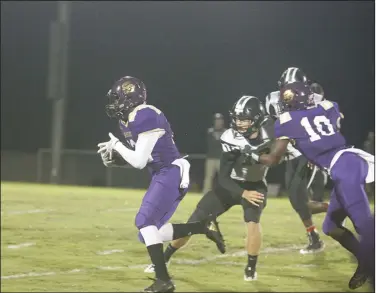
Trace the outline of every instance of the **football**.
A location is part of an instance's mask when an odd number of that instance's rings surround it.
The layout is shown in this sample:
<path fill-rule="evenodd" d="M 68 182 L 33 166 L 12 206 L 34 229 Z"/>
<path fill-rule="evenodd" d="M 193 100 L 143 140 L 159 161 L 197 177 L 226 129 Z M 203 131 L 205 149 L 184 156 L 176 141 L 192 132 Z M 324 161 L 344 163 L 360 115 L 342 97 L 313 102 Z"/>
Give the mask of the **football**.
<path fill-rule="evenodd" d="M 112 150 L 112 160 L 115 165 L 122 166 L 126 165 L 127 163 L 123 158 L 116 150 Z"/>

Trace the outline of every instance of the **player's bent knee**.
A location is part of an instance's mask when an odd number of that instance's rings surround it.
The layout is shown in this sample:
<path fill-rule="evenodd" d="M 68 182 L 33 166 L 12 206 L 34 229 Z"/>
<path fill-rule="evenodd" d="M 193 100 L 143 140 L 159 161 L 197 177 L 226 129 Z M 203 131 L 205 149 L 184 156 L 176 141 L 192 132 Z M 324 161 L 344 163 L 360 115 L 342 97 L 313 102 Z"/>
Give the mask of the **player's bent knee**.
<path fill-rule="evenodd" d="M 250 225 L 257 224 L 255 225 L 259 224 L 261 216 L 261 210 L 258 210 L 248 209 L 244 211 L 244 220 L 246 224 L 247 222 L 247 226 Z"/>
<path fill-rule="evenodd" d="M 207 212 L 198 206 L 197 207 L 188 220 L 188 222 L 195 222 L 202 221 L 208 219 L 209 215 L 209 212 Z"/>

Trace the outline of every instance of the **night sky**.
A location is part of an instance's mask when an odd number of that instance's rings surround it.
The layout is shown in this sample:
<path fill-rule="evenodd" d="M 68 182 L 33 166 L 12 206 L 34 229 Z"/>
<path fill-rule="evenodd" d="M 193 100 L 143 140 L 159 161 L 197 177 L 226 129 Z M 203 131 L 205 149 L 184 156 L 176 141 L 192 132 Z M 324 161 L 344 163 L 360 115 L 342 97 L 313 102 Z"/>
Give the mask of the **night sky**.
<path fill-rule="evenodd" d="M 262 99 L 271 91 L 276 90 L 276 83 L 284 69 L 290 66 L 300 66 L 311 79 L 320 83 L 324 88 L 327 98 L 338 102 L 345 117 L 343 131 L 349 144 L 361 145 L 369 131 L 374 129 L 374 102 L 375 96 L 374 77 L 374 2 L 340 2 L 159 2 L 117 2 L 103 1 L 99 2 L 72 2 L 72 14 L 69 59 L 68 104 L 66 113 L 65 148 L 84 149 L 96 149 L 97 143 L 108 139 L 107 133 L 116 129 L 115 122 L 110 120 L 104 112 L 105 96 L 115 80 L 125 75 L 135 76 L 144 81 L 148 90 L 148 101 L 164 111 L 170 122 L 175 133 L 175 139 L 181 151 L 193 153 L 205 151 L 205 134 L 215 112 L 221 112 L 228 116 L 228 110 L 242 94 L 255 95 Z M 48 59 L 48 38 L 50 22 L 56 18 L 57 2 L 1 2 L 1 148 L 8 150 L 35 151 L 39 148 L 51 147 L 51 101 L 46 99 Z"/>

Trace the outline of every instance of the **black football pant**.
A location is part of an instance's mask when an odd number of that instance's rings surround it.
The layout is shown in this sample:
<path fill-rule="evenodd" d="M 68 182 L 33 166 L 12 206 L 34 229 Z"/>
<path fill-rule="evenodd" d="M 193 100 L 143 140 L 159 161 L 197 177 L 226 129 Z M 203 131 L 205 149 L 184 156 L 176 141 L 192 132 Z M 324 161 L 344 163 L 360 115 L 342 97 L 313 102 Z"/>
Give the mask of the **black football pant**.
<path fill-rule="evenodd" d="M 262 212 L 266 206 L 267 198 L 267 186 L 263 181 L 255 182 L 241 182 L 235 180 L 244 190 L 254 190 L 264 194 L 264 202 L 258 206 L 253 205 L 245 199 L 241 197 L 241 194 L 233 194 L 220 186 L 219 185 L 205 194 L 198 203 L 196 209 L 190 217 L 188 222 L 193 222 L 205 220 L 211 215 L 218 217 L 235 205 L 240 205 L 243 207 L 244 215 L 244 220 L 246 223 L 251 222 L 259 223 Z"/>
<path fill-rule="evenodd" d="M 308 181 L 308 160 L 303 156 L 299 156 L 299 157 L 286 161 L 285 184 L 288 194 L 291 205 L 300 217 L 302 221 L 305 221 L 311 219 L 312 215 L 310 210 L 308 206 L 309 196 L 307 187 Z"/>

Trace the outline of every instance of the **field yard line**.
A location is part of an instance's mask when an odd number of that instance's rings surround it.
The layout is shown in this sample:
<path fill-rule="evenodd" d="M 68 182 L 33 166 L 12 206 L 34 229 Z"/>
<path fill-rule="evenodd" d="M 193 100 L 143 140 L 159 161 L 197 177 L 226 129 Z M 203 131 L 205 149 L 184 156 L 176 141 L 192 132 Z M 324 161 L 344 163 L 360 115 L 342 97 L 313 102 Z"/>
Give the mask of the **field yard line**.
<path fill-rule="evenodd" d="M 99 255 L 108 255 L 116 253 L 121 253 L 125 251 L 121 249 L 113 249 L 115 250 L 110 250 L 100 251 L 96 253 Z"/>
<path fill-rule="evenodd" d="M 7 248 L 10 249 L 18 249 L 24 247 L 29 247 L 35 245 L 35 243 L 20 243 L 22 244 L 14 245 L 8 245 Z"/>
<path fill-rule="evenodd" d="M 245 256 L 247 253 L 243 250 L 229 254 L 217 255 L 210 257 L 199 259 L 198 260 L 180 259 L 172 260 L 173 263 L 179 264 L 194 265 L 198 265 L 219 259 L 233 257 Z M 5 276 L 1 276 L 1 279 L 16 279 L 28 277 L 32 277 L 49 276 L 59 274 L 65 274 L 82 272 L 86 272 L 86 270 L 76 269 L 72 269 L 74 270 L 60 272 L 30 273 L 20 274 Z M 262 250 L 262 254 L 271 254 L 281 252 L 289 252 L 297 250 L 302 247 L 294 246 L 288 247 L 269 247 Z M 146 267 L 151 264 L 136 264 L 138 265 L 120 266 L 101 266 L 96 269 L 103 270 L 112 270 L 135 269 L 142 269 Z M 315 265 L 296 265 L 296 267 L 305 268 L 309 268 Z M 237 262 L 222 262 L 224 264 L 231 265 L 238 265 Z M 221 262 L 216 263 L 221 264 Z M 332 245 L 328 247 L 332 247 Z"/>
<path fill-rule="evenodd" d="M 35 209 L 33 210 L 29 210 L 17 211 L 1 212 L 1 214 L 14 215 L 30 214 L 41 213 L 47 213 L 55 210 L 51 209 Z"/>
<path fill-rule="evenodd" d="M 318 265 L 312 264 L 296 264 L 292 265 L 288 265 L 281 267 L 284 268 L 311 268 L 318 267 Z M 246 262 L 240 262 L 229 261 L 225 262 L 216 262 L 217 265 L 225 265 L 236 266 L 240 266 L 244 267 L 245 263 Z M 257 267 L 268 268 L 272 267 L 270 266 L 266 266 L 261 263 L 262 264 L 258 264 Z"/>
<path fill-rule="evenodd" d="M 192 265 L 196 265 L 211 262 L 209 261 L 214 261 L 218 259 L 234 257 L 239 257 L 246 256 L 247 252 L 245 250 L 242 250 L 229 254 L 214 255 L 214 256 L 203 258 L 195 260 L 189 259 L 176 259 L 172 260 L 173 263 L 182 264 Z M 302 247 L 296 246 L 290 246 L 288 247 L 268 247 L 262 250 L 260 254 L 270 254 L 282 252 L 291 252 L 297 250 Z"/>
<path fill-rule="evenodd" d="M 54 275 L 57 273 L 55 272 L 51 272 L 39 273 L 35 273 L 32 272 L 24 274 L 20 274 L 5 276 L 1 276 L 1 279 L 15 279 L 28 277 L 32 277 L 49 276 Z"/>
<path fill-rule="evenodd" d="M 115 209 L 110 209 L 103 211 L 106 212 L 133 212 L 138 210 L 138 208 L 117 208 Z"/>

